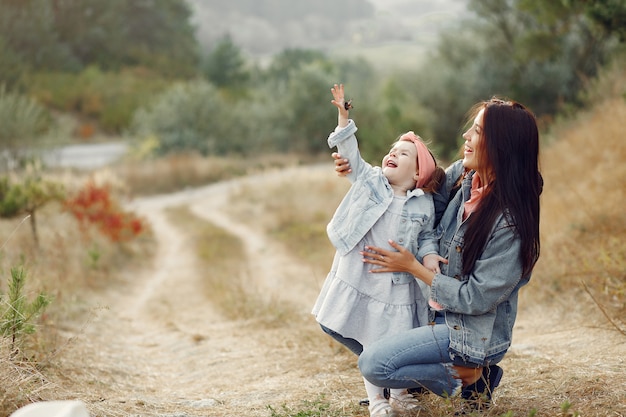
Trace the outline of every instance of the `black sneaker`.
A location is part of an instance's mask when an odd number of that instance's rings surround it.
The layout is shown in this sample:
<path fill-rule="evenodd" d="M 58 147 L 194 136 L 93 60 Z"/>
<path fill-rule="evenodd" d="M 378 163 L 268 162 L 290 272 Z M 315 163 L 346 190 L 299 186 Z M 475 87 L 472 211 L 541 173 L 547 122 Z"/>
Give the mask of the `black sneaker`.
<path fill-rule="evenodd" d="M 482 375 L 475 383 L 466 387 L 462 390 L 461 397 L 465 400 L 465 404 L 472 410 L 479 410 L 488 408 L 490 406 L 493 392 L 500 382 L 503 375 L 503 369 L 496 365 L 492 365 L 483 368 Z"/>
<path fill-rule="evenodd" d="M 422 387 L 417 387 L 415 388 L 409 388 L 407 389 L 408 393 L 412 394 L 416 394 L 420 395 L 429 393 L 429 392 L 426 388 Z"/>

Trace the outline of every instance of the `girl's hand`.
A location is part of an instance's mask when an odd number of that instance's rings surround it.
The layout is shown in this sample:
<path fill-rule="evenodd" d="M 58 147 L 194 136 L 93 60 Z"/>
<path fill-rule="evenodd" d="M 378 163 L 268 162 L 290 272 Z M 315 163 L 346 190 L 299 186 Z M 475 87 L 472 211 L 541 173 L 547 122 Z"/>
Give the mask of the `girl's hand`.
<path fill-rule="evenodd" d="M 348 173 L 352 172 L 349 161 L 350 160 L 342 158 L 340 154 L 336 152 L 335 152 L 331 154 L 334 159 L 335 168 L 335 172 L 336 170 L 338 176 L 343 177 L 345 177 Z"/>
<path fill-rule="evenodd" d="M 331 88 L 331 92 L 333 96 L 333 100 L 330 101 L 338 110 L 338 126 L 343 127 L 347 126 L 349 118 L 349 114 L 348 109 L 352 106 L 346 104 L 344 93 L 344 88 L 343 84 L 333 84 L 335 85 Z"/>
<path fill-rule="evenodd" d="M 442 272 L 440 270 L 439 264 L 442 263 L 448 264 L 448 260 L 442 257 L 437 254 L 429 254 L 424 256 L 423 263 L 424 267 L 433 272 L 436 273 Z"/>
<path fill-rule="evenodd" d="M 344 93 L 344 88 L 343 84 L 335 84 L 331 88 L 331 92 L 333 96 L 333 100 L 330 102 L 337 107 L 340 112 L 342 116 L 348 117 L 348 110 L 346 104 Z"/>

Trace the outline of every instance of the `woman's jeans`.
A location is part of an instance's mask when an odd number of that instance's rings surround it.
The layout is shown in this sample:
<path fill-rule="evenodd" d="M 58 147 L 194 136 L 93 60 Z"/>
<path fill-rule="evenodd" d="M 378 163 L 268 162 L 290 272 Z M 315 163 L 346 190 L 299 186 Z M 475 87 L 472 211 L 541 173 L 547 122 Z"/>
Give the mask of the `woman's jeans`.
<path fill-rule="evenodd" d="M 404 331 L 399 334 L 379 340 L 365 348 L 359 358 L 358 364 L 364 378 L 373 384 L 381 387 L 398 388 L 412 388 L 423 387 L 441 396 L 452 396 L 458 394 L 462 387 L 462 380 L 455 378 L 457 374 L 453 367 L 452 360 L 448 354 L 449 338 L 449 330 L 442 317 L 437 317 L 435 325 L 428 325 Z"/>

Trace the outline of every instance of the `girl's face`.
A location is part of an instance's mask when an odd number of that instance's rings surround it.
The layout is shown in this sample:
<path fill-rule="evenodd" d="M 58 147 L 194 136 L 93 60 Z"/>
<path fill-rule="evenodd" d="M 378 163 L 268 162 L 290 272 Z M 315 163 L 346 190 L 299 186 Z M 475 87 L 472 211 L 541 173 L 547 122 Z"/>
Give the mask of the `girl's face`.
<path fill-rule="evenodd" d="M 484 159 L 485 159 L 484 155 L 483 130 L 483 123 L 484 109 L 481 109 L 475 118 L 472 126 L 462 135 L 465 140 L 463 166 L 466 168 L 475 170 L 479 173 L 485 169 Z"/>
<path fill-rule="evenodd" d="M 397 185 L 407 190 L 414 189 L 418 178 L 417 155 L 417 149 L 415 145 L 412 141 L 407 141 L 403 140 L 395 143 L 387 155 L 383 158 L 382 165 L 383 173 L 392 185 Z"/>

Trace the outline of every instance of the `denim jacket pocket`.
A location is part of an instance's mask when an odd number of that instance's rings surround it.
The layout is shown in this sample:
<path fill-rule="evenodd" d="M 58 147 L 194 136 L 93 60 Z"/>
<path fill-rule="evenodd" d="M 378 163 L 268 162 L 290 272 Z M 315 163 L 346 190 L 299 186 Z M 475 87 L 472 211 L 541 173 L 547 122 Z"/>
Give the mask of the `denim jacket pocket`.
<path fill-rule="evenodd" d="M 414 281 L 415 279 L 412 274 L 401 272 L 403 273 L 397 272 L 393 274 L 392 280 L 394 285 L 397 285 L 408 284 Z"/>

